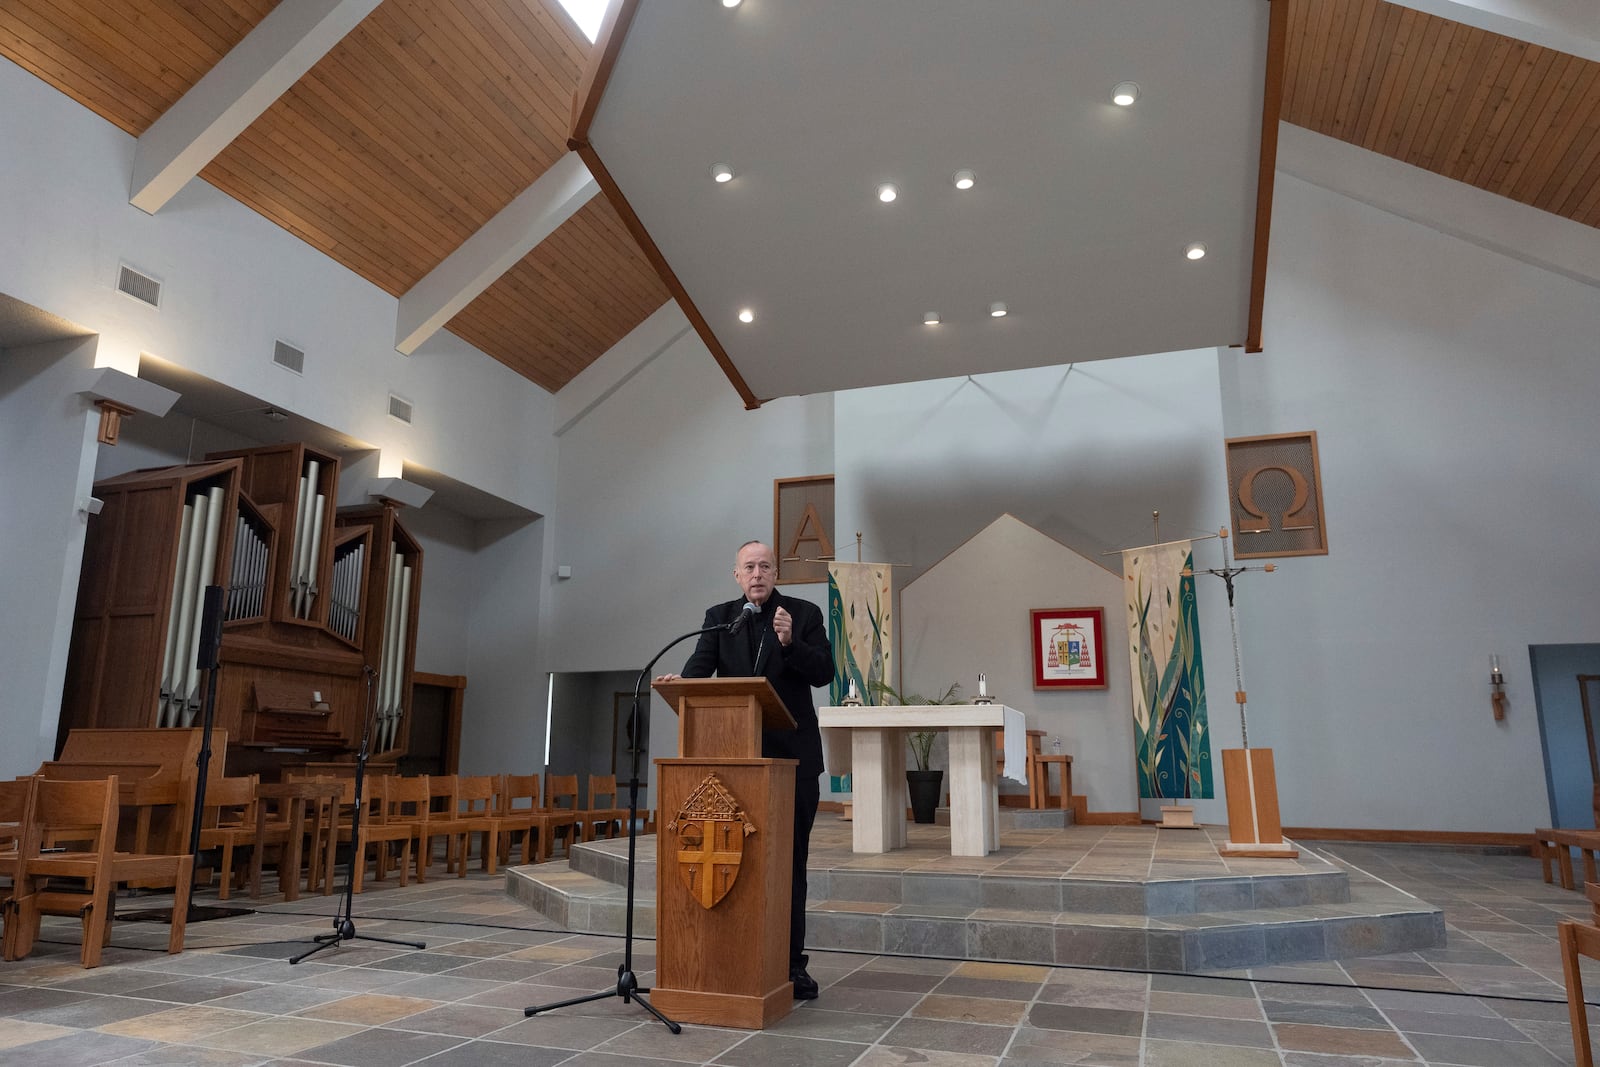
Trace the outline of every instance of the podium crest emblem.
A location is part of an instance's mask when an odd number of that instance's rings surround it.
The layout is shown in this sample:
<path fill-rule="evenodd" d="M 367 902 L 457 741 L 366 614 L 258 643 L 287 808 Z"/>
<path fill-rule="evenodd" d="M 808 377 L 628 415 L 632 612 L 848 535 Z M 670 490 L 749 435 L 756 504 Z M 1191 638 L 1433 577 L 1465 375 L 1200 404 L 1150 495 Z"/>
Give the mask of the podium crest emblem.
<path fill-rule="evenodd" d="M 697 902 L 708 910 L 715 907 L 728 893 L 737 879 L 742 859 L 743 839 L 757 831 L 735 797 L 714 774 L 707 774 L 666 827 L 675 837 L 678 875 Z"/>

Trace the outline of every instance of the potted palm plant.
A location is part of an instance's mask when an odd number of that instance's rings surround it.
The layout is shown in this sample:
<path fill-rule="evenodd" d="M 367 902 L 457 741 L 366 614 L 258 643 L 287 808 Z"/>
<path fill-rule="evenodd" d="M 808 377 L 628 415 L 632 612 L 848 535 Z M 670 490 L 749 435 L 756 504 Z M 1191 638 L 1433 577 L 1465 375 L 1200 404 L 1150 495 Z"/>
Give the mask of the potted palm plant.
<path fill-rule="evenodd" d="M 916 766 L 906 772 L 914 823 L 932 825 L 942 792 L 943 771 L 930 768 L 931 751 L 938 735 L 936 731 L 913 731 L 908 734 L 908 743 Z M 955 703 L 960 690 L 960 683 L 954 683 L 939 695 L 931 698 L 915 693 L 902 694 L 886 683 L 876 680 L 872 685 L 882 704 L 887 697 L 887 702 L 904 706 L 933 705 Z"/>

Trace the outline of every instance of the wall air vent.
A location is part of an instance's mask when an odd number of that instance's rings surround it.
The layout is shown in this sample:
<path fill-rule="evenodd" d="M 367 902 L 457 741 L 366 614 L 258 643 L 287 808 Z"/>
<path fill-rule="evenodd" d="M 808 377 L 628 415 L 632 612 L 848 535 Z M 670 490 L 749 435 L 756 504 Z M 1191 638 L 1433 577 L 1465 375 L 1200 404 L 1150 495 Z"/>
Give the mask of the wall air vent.
<path fill-rule="evenodd" d="M 303 373 L 305 355 L 304 351 L 280 340 L 275 342 L 273 357 L 274 363 L 297 374 Z"/>
<path fill-rule="evenodd" d="M 413 406 L 411 402 L 391 393 L 389 397 L 389 415 L 410 425 L 413 419 Z"/>
<path fill-rule="evenodd" d="M 119 291 L 152 307 L 159 308 L 162 286 L 160 281 L 123 264 L 119 268 L 117 287 Z"/>

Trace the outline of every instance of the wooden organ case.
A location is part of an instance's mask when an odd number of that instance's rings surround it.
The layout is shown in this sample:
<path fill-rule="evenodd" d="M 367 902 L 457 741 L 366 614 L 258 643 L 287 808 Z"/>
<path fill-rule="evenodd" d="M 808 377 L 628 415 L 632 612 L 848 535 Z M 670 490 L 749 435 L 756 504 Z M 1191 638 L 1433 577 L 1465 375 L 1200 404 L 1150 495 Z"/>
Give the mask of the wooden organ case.
<path fill-rule="evenodd" d="M 370 751 L 375 762 L 394 762 L 406 753 L 421 577 L 422 549 L 397 520 L 397 505 L 386 501 L 336 512 L 339 458 L 299 443 L 212 454 L 204 463 L 129 473 L 95 485 L 104 508 L 89 525 L 57 747 L 74 727 L 182 727 L 200 724 L 201 674 L 194 667 L 200 636 L 200 599 L 208 583 L 226 588 L 215 725 L 229 736 L 226 773 L 278 777 L 284 765 L 351 758 L 359 745 L 370 685 L 376 716 Z"/>

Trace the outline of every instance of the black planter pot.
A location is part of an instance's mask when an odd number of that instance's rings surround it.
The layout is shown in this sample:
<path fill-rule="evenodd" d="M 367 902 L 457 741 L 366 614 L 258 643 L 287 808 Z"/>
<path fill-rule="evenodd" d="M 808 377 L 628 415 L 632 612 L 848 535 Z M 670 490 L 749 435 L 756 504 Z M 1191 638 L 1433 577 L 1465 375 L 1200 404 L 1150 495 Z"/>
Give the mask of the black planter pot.
<path fill-rule="evenodd" d="M 914 822 L 921 824 L 932 824 L 935 820 L 935 813 L 942 795 L 942 770 L 908 770 L 906 774 Z"/>

